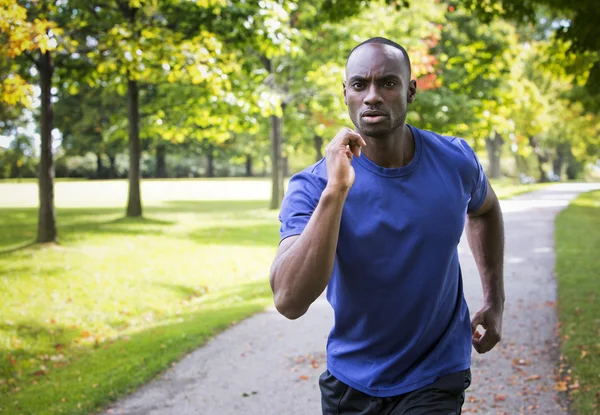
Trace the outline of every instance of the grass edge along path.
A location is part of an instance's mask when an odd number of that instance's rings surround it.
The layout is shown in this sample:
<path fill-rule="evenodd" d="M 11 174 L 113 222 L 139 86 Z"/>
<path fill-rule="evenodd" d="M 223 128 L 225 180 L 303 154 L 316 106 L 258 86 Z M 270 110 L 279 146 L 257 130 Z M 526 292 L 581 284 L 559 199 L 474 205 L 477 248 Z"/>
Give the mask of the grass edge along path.
<path fill-rule="evenodd" d="M 556 250 L 556 268 L 558 292 L 558 313 L 561 337 L 561 379 L 558 383 L 557 390 L 568 393 L 571 407 L 575 414 L 586 415 L 600 414 L 600 254 L 600 190 L 581 194 L 564 210 L 557 215 L 555 236 Z"/>

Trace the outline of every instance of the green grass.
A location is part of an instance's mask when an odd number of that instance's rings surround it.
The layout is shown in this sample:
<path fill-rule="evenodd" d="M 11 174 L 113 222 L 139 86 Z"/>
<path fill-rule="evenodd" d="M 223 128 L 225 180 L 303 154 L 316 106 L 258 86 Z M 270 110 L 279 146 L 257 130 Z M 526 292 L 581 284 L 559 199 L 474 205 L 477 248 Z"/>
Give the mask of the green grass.
<path fill-rule="evenodd" d="M 35 235 L 37 216 L 36 208 L 0 207 L 0 247 L 6 249 L 0 258 L 0 414 L 88 414 L 151 379 L 187 352 L 201 345 L 214 334 L 235 322 L 261 310 L 271 302 L 267 273 L 278 243 L 277 212 L 267 210 L 267 200 L 238 200 L 254 196 L 266 199 L 262 181 L 232 182 L 217 192 L 212 183 L 171 181 L 171 190 L 152 183 L 145 183 L 145 219 L 124 219 L 121 196 L 126 187 L 122 182 L 56 183 L 60 244 L 13 249 L 29 242 Z M 0 202 L 10 206 L 23 197 L 23 192 L 14 192 Z M 68 201 L 80 198 L 76 206 L 99 204 L 104 207 L 65 207 Z M 195 200 L 200 197 L 229 200 Z M 189 200 L 179 200 L 186 194 Z"/>
<path fill-rule="evenodd" d="M 600 397 L 598 393 L 600 389 L 600 226 L 600 191 L 581 194 L 567 209 L 559 214 L 556 225 L 556 243 L 558 290 L 558 307 L 562 338 L 562 352 L 572 370 L 570 379 L 566 378 L 566 383 L 571 386 L 570 395 L 573 407 L 578 414 L 600 414 Z M 578 388 L 572 386 L 579 384 Z"/>
<path fill-rule="evenodd" d="M 62 181 L 56 183 L 55 194 L 60 241 L 58 245 L 24 247 L 35 238 L 37 219 L 37 185 L 33 183 L 0 183 L 0 279 L 0 414 L 89 414 L 151 379 L 183 355 L 206 342 L 211 336 L 235 322 L 263 309 L 271 302 L 267 273 L 278 243 L 277 212 L 267 210 L 270 188 L 268 179 L 240 180 L 143 180 L 144 219 L 123 219 L 127 190 L 126 181 Z"/>
<path fill-rule="evenodd" d="M 503 199 L 513 197 L 522 194 L 542 189 L 546 187 L 552 183 L 537 183 L 525 185 L 519 183 L 514 179 L 506 178 L 501 179 L 496 179 L 490 180 L 492 186 L 495 192 L 499 199 Z"/>

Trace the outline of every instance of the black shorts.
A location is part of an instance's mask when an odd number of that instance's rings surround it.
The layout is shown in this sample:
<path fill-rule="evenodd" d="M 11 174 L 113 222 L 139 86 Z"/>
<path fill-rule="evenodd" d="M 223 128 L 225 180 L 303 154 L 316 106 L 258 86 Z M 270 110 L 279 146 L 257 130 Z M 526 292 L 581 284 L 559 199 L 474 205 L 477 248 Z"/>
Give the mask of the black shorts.
<path fill-rule="evenodd" d="M 336 378 L 327 370 L 320 376 L 319 383 L 321 391 L 323 415 L 451 415 L 460 414 L 465 397 L 465 390 L 471 385 L 471 373 L 469 369 L 441 377 L 435 382 L 412 392 L 387 398 L 381 398 L 373 397 L 357 390 L 345 384 Z"/>

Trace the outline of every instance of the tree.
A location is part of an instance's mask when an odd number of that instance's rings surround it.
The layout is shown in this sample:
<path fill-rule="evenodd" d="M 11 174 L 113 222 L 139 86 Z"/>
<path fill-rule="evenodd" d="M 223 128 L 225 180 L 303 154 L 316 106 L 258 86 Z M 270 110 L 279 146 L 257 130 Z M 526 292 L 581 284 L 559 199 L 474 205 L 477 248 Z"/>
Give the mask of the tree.
<path fill-rule="evenodd" d="M 62 36 L 67 25 L 60 25 L 66 22 L 65 15 L 70 15 L 66 9 L 72 6 L 76 1 L 58 4 L 50 1 L 26 1 L 6 0 L 0 4 L 0 39 L 2 43 L 0 54 L 2 88 L 0 92 L 0 100 L 5 105 L 15 105 L 22 108 L 33 107 L 32 83 L 36 78 L 41 92 L 40 100 L 39 125 L 41 140 L 41 149 L 39 173 L 39 208 L 37 242 L 55 242 L 57 237 L 54 203 L 54 168 L 52 152 L 53 108 L 52 95 L 53 77 L 55 69 L 55 55 L 67 52 L 71 46 L 68 36 Z"/>
<path fill-rule="evenodd" d="M 556 42 L 566 42 L 571 53 L 587 55 L 587 62 L 583 65 L 568 65 L 572 73 L 587 73 L 586 86 L 588 93 L 596 98 L 600 97 L 600 24 L 600 10 L 596 0 L 533 0 L 525 2 L 518 0 L 502 0 L 492 4 L 475 0 L 462 0 L 463 4 L 474 10 L 484 19 L 489 21 L 497 17 L 509 18 L 521 22 L 530 22 L 537 25 L 551 20 Z M 587 101 L 596 112 L 599 108 L 597 99 Z"/>
<path fill-rule="evenodd" d="M 469 139 L 477 150 L 483 147 L 487 150 L 489 163 L 488 175 L 492 178 L 500 177 L 500 158 L 506 138 L 512 131 L 509 116 L 511 101 L 509 81 L 512 67 L 516 59 L 514 50 L 517 44 L 515 29 L 508 23 L 498 20 L 485 25 L 468 10 L 460 7 L 460 3 L 452 2 L 447 5 L 446 21 L 443 25 L 440 38 L 431 51 L 438 61 L 435 68 L 438 78 L 437 86 L 419 94 L 413 106 L 419 113 L 413 115 L 425 128 Z"/>
<path fill-rule="evenodd" d="M 98 70 L 91 79 L 97 84 L 105 82 L 115 85 L 120 93 L 127 95 L 127 108 L 129 155 L 129 188 L 126 214 L 131 217 L 142 216 L 142 209 L 140 189 L 140 159 L 141 151 L 140 134 L 141 126 L 140 101 L 149 87 L 180 81 L 193 85 L 206 84 L 215 87 L 226 83 L 227 61 L 232 56 L 222 53 L 222 45 L 211 32 L 204 30 L 218 15 L 223 2 L 219 0 L 209 0 L 202 2 L 190 2 L 182 0 L 173 0 L 161 2 L 154 0 L 118 0 L 112 5 L 108 4 L 95 6 L 92 10 L 95 20 L 91 24 L 95 33 L 93 41 L 96 47 L 86 55 Z"/>
<path fill-rule="evenodd" d="M 84 155 L 89 152 L 96 154 L 97 158 L 96 178 L 115 178 L 115 156 L 127 147 L 125 137 L 114 134 L 114 127 L 119 124 L 120 120 L 121 105 L 119 105 L 120 98 L 116 92 L 106 88 L 97 88 L 91 87 L 85 82 L 72 89 L 73 95 L 67 91 L 59 91 L 55 109 L 56 126 L 62 134 L 62 140 L 61 145 L 68 155 Z M 104 166 L 104 156 L 108 157 L 110 165 Z"/>

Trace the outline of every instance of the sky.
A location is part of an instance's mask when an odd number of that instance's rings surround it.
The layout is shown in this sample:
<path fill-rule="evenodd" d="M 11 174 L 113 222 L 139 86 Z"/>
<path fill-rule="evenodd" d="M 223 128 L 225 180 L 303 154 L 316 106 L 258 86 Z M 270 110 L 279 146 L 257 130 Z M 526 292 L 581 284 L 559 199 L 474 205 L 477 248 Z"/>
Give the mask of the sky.
<path fill-rule="evenodd" d="M 2 147 L 7 148 L 12 140 L 12 137 L 11 137 L 0 135 L 0 147 Z"/>

